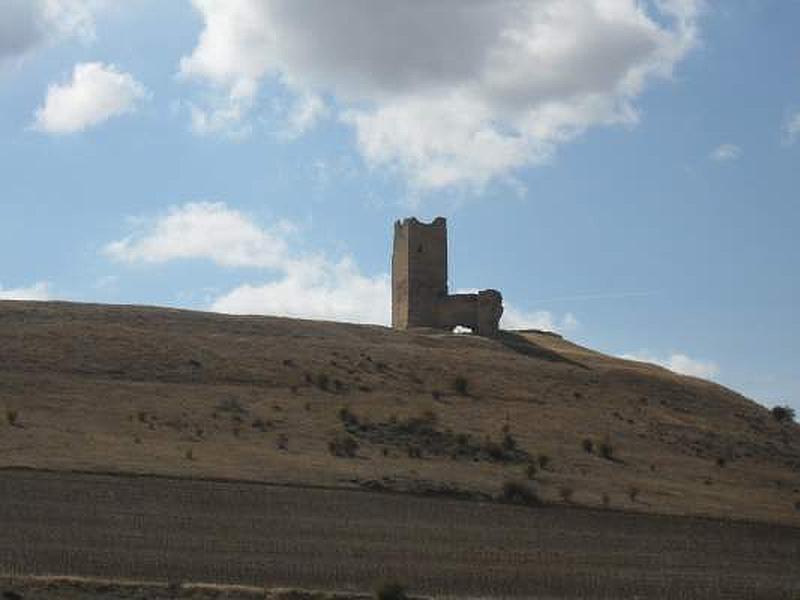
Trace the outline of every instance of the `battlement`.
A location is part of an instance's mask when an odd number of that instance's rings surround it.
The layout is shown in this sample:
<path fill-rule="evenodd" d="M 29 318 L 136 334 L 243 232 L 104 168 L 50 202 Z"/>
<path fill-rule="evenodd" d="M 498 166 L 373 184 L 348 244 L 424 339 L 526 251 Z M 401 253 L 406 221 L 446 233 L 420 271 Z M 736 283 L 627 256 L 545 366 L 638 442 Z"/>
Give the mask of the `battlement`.
<path fill-rule="evenodd" d="M 493 335 L 497 332 L 502 309 L 502 296 L 495 290 L 485 290 L 477 294 L 464 294 L 449 296 L 448 291 L 447 226 L 445 217 L 437 217 L 430 223 L 425 223 L 412 217 L 395 221 L 392 261 L 392 324 L 394 328 L 427 327 L 451 329 L 458 325 L 469 327 L 483 335 Z"/>

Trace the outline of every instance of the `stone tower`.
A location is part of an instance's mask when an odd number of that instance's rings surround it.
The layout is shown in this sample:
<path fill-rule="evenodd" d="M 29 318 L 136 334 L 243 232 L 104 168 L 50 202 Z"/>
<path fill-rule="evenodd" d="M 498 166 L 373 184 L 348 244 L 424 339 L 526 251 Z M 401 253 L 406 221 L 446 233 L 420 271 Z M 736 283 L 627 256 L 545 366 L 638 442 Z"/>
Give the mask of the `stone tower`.
<path fill-rule="evenodd" d="M 423 223 L 412 217 L 395 223 L 392 263 L 392 327 L 403 329 L 410 327 L 436 327 L 435 308 L 438 300 L 448 295 L 447 278 L 447 239 L 446 220 L 442 217 L 438 217 L 429 224 Z"/>
<path fill-rule="evenodd" d="M 499 321 L 503 311 L 501 294 L 495 290 L 483 290 L 476 294 L 463 294 L 449 295 L 448 290 L 447 231 L 445 218 L 438 217 L 428 224 L 411 217 L 395 223 L 392 262 L 392 324 L 394 328 L 428 327 L 450 330 L 459 325 L 470 328 L 479 335 L 494 336 L 499 332 Z"/>

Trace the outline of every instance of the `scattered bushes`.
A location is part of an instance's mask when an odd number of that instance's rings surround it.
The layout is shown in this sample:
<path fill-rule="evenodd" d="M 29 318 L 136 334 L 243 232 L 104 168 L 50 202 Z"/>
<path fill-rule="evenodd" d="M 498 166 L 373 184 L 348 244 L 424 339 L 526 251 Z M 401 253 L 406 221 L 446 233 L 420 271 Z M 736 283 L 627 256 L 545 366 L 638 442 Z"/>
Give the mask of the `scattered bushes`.
<path fill-rule="evenodd" d="M 520 481 L 508 480 L 503 485 L 499 499 L 502 501 L 515 504 L 519 504 L 531 506 L 540 506 L 542 502 L 535 490 L 531 485 Z"/>
<path fill-rule="evenodd" d="M 328 447 L 331 454 L 338 457 L 349 458 L 354 458 L 359 448 L 359 443 L 351 437 L 347 435 L 338 435 L 328 443 Z"/>
<path fill-rule="evenodd" d="M 395 581 L 387 581 L 378 586 L 375 591 L 375 596 L 376 600 L 406 600 L 410 597 L 407 594 L 405 586 Z"/>
<path fill-rule="evenodd" d="M 782 406 L 775 406 L 771 409 L 771 413 L 774 419 L 780 423 L 788 422 L 792 422 L 795 418 L 795 410 L 791 407 L 787 405 Z"/>
<path fill-rule="evenodd" d="M 589 438 L 585 438 L 582 442 L 582 447 L 585 452 L 589 454 L 593 454 L 594 452 L 594 444 L 593 440 Z"/>

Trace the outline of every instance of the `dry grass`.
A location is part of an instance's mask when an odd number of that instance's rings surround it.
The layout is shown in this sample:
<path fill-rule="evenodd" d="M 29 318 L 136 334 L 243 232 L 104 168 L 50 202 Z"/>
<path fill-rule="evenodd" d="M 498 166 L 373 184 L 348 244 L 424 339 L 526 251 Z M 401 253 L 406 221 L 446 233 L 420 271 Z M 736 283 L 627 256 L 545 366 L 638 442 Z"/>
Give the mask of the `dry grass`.
<path fill-rule="evenodd" d="M 542 500 L 559 502 L 563 488 L 574 489 L 571 504 L 650 512 L 800 523 L 800 435 L 798 425 L 774 420 L 769 410 L 719 385 L 671 373 L 656 366 L 608 357 L 547 334 L 526 331 L 496 340 L 426 331 L 401 333 L 380 327 L 261 317 L 235 317 L 166 309 L 0 301 L 0 410 L 20 415 L 0 423 L 0 466 L 123 472 L 345 486 L 380 480 L 385 487 L 414 490 L 422 481 L 496 497 L 504 481 L 534 477 Z M 356 459 L 344 461 L 329 450 L 329 442 L 346 431 L 338 413 L 343 405 L 369 426 L 351 434 L 360 443 Z M 387 424 L 407 423 L 426 414 L 436 414 L 436 426 L 406 448 L 399 445 L 398 430 Z M 486 460 L 458 449 L 459 439 L 484 448 L 502 447 L 510 435 L 519 461 Z M 549 458 L 543 468 L 529 467 L 524 456 Z M 585 450 L 584 439 L 596 440 L 593 454 Z M 634 487 L 641 492 L 632 500 L 628 492 Z"/>

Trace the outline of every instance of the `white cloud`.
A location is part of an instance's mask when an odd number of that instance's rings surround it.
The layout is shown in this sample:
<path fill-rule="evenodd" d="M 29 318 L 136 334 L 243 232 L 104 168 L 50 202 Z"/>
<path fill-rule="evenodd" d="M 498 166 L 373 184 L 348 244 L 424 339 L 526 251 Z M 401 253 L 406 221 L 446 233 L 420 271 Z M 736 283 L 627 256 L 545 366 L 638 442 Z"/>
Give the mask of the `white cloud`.
<path fill-rule="evenodd" d="M 574 331 L 579 325 L 578 321 L 572 313 L 566 313 L 563 317 L 559 318 L 551 312 L 542 310 L 538 311 L 523 311 L 519 310 L 513 306 L 506 305 L 503 314 L 501 321 L 501 326 L 506 329 L 518 330 L 527 329 L 535 329 L 547 331 L 562 332 Z"/>
<path fill-rule="evenodd" d="M 278 280 L 262 284 L 247 284 L 240 286 L 216 299 L 211 309 L 220 312 L 238 314 L 265 314 L 304 318 L 380 324 L 388 325 L 390 317 L 390 287 L 388 275 L 383 274 L 372 277 L 363 275 L 350 257 L 335 263 L 319 258 L 306 258 L 287 263 L 284 275 Z"/>
<path fill-rule="evenodd" d="M 369 164 L 396 169 L 421 190 L 453 185 L 480 186 L 524 166 L 546 161 L 558 146 L 594 126 L 637 122 L 636 99 L 653 77 L 667 77 L 696 42 L 700 0 L 429 0 L 423 3 L 386 0 L 192 0 L 205 23 L 195 49 L 179 63 L 181 76 L 209 82 L 217 100 L 193 111 L 194 128 L 208 131 L 239 126 L 256 103 L 257 93 L 267 78 L 302 99 L 331 95 L 341 120 L 354 128 L 360 151 Z M 321 103 L 294 114 L 301 118 L 291 128 L 301 132 L 314 125 Z"/>
<path fill-rule="evenodd" d="M 177 259 L 206 259 L 222 266 L 279 268 L 288 262 L 288 247 L 285 237 L 292 227 L 283 221 L 271 230 L 261 228 L 249 220 L 245 215 L 221 202 L 191 202 L 170 209 L 167 213 L 136 234 L 107 245 L 103 252 L 115 259 L 127 262 L 161 263 Z"/>
<path fill-rule="evenodd" d="M 165 215 L 145 225 L 138 233 L 107 245 L 103 252 L 115 260 L 131 263 L 162 263 L 173 260 L 203 259 L 225 267 L 250 267 L 276 270 L 276 277 L 269 282 L 244 284 L 219 296 L 211 304 L 212 310 L 238 314 L 263 314 L 384 324 L 388 323 L 390 294 L 387 275 L 367 276 L 361 273 L 351 258 L 346 257 L 336 262 L 316 255 L 304 255 L 290 251 L 289 238 L 294 228 L 286 222 L 280 222 L 272 228 L 260 227 L 240 212 L 220 202 L 195 202 L 172 208 Z"/>
<path fill-rule="evenodd" d="M 674 353 L 665 358 L 660 358 L 646 351 L 636 353 L 620 355 L 620 358 L 642 362 L 654 363 L 670 370 L 676 373 L 686 375 L 707 379 L 714 378 L 719 372 L 719 368 L 717 364 L 711 361 L 702 361 L 693 359 L 686 355 L 681 353 Z"/>
<path fill-rule="evenodd" d="M 0 300 L 31 300 L 44 301 L 52 298 L 49 288 L 48 282 L 38 282 L 29 287 L 13 288 L 5 289 L 0 285 Z"/>
<path fill-rule="evenodd" d="M 738 145 L 727 143 L 718 146 L 709 154 L 709 158 L 718 162 L 732 161 L 738 159 L 742 153 L 742 149 Z"/>
<path fill-rule="evenodd" d="M 113 117 L 135 111 L 138 103 L 149 96 L 147 90 L 129 74 L 119 70 L 116 66 L 94 62 L 76 64 L 70 80 L 60 84 L 51 84 L 48 88 L 44 105 L 36 111 L 34 128 L 43 132 L 57 134 L 75 133 L 99 124 Z"/>
<path fill-rule="evenodd" d="M 76 36 L 85 40 L 91 39 L 94 35 L 94 16 L 104 0 L 2 0 L 2 17 L 0 21 L 0 64 L 5 61 L 17 60 L 36 48 L 51 43 L 55 43 L 66 38 Z"/>
<path fill-rule="evenodd" d="M 791 145 L 795 143 L 800 136 L 800 110 L 791 115 L 786 121 L 783 132 L 785 143 Z"/>

